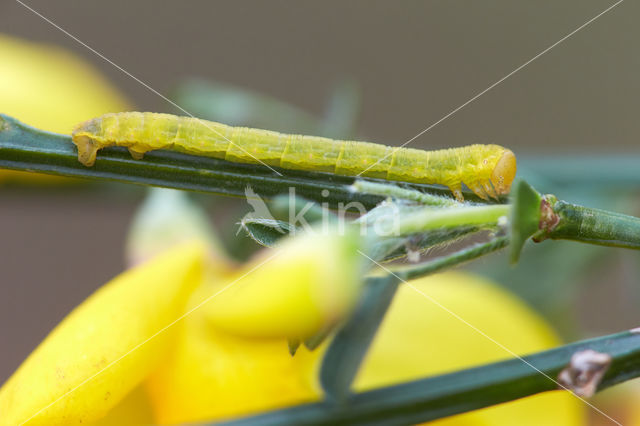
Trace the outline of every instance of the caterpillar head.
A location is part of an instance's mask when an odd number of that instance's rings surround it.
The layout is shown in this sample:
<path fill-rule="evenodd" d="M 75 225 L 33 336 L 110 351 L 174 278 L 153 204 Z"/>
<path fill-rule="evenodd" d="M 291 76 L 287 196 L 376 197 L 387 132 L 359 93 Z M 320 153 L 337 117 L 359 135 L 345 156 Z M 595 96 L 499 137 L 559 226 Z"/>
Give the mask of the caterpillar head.
<path fill-rule="evenodd" d="M 78 152 L 78 160 L 87 167 L 91 166 L 95 163 L 97 151 L 102 147 L 93 136 L 100 130 L 100 122 L 101 118 L 95 118 L 82 123 L 75 128 L 72 133 L 72 142 L 77 146 Z"/>
<path fill-rule="evenodd" d="M 492 172 L 490 180 L 495 190 L 498 195 L 504 195 L 510 192 L 511 185 L 516 174 L 516 158 L 513 152 L 509 149 L 505 149 L 502 155 L 497 162 Z"/>

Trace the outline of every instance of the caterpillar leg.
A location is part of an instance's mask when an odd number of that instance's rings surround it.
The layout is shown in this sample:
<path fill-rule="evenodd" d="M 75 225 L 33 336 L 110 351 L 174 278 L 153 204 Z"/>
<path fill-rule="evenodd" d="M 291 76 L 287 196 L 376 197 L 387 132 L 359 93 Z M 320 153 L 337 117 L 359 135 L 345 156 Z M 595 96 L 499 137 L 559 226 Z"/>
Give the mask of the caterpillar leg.
<path fill-rule="evenodd" d="M 485 193 L 486 193 L 492 198 L 496 200 L 498 200 L 498 196 L 492 184 L 489 180 L 486 180 L 482 185 L 484 189 Z"/>
<path fill-rule="evenodd" d="M 484 186 L 478 182 L 474 182 L 472 183 L 468 183 L 466 184 L 476 195 L 484 200 L 489 200 L 489 196 L 485 190 Z"/>
<path fill-rule="evenodd" d="M 464 202 L 464 198 L 461 191 L 461 184 L 457 184 L 455 185 L 449 186 L 449 188 L 458 202 Z"/>
<path fill-rule="evenodd" d="M 137 160 L 141 160 L 143 158 L 146 151 L 140 149 L 135 147 L 136 146 L 132 146 L 128 148 L 128 150 L 133 159 Z"/>

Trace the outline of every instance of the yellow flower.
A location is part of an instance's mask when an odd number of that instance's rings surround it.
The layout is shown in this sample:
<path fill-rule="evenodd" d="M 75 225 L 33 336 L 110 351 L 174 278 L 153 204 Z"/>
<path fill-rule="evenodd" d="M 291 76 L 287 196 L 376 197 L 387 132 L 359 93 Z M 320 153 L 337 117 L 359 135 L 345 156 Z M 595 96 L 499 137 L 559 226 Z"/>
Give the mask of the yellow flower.
<path fill-rule="evenodd" d="M 593 401 L 598 408 L 624 425 L 640 425 L 640 407 L 638 403 L 640 399 L 640 383 L 636 380 L 630 380 L 623 383 L 619 384 L 600 393 L 596 394 Z M 596 412 L 594 424 L 602 424 L 596 421 L 603 418 Z M 607 423 L 602 422 L 603 425 Z"/>
<path fill-rule="evenodd" d="M 166 225 L 174 224 L 195 237 L 121 274 L 89 298 L 61 322 L 0 389 L 0 424 L 88 424 L 109 425 L 186 423 L 236 417 L 321 399 L 317 375 L 326 344 L 313 352 L 301 347 L 292 358 L 287 347 L 288 338 L 306 338 L 346 319 L 358 298 L 364 258 L 358 253 L 359 235 L 305 235 L 284 239 L 278 247 L 264 251 L 243 266 L 231 265 L 196 229 L 165 215 Z M 356 380 L 355 389 L 364 390 L 508 358 L 509 354 L 424 296 L 428 296 L 518 354 L 543 350 L 559 343 L 549 327 L 523 304 L 490 282 L 464 273 L 445 273 L 411 282 L 413 288 L 402 284 Z M 564 392 L 553 392 L 442 420 L 442 424 L 473 425 L 533 424 L 581 425 L 581 402 Z M 145 249 L 163 246 L 162 237 L 151 245 L 143 226 L 161 230 L 158 223 L 141 216 L 133 235 L 142 235 L 144 244 L 129 246 L 136 262 L 146 257 Z M 166 232 L 166 245 L 179 242 L 175 232 Z M 168 193 L 173 205 L 185 201 Z"/>
<path fill-rule="evenodd" d="M 246 271 L 247 267 L 234 279 L 237 283 L 212 300 L 207 307 L 207 318 L 215 328 L 234 335 L 255 338 L 280 338 L 285 337 L 308 338 L 327 326 L 331 326 L 344 318 L 354 305 L 360 289 L 359 284 L 365 258 L 358 253 L 359 241 L 357 232 L 349 232 L 345 235 L 324 234 L 311 234 L 288 239 L 273 252 L 264 251 Z"/>
<path fill-rule="evenodd" d="M 275 374 L 280 381 L 269 384 L 269 390 L 283 391 L 277 396 L 258 386 L 253 391 L 263 399 L 258 408 L 270 408 L 276 399 L 287 403 L 300 400 L 300 395 L 316 395 L 310 360 L 317 358 L 318 354 L 290 357 L 285 340 L 293 336 L 306 337 L 343 318 L 353 306 L 358 294 L 361 258 L 357 253 L 358 239 L 351 236 L 308 235 L 285 241 L 281 246 L 238 269 L 216 262 L 202 266 L 208 248 L 199 241 L 181 245 L 119 276 L 93 295 L 69 315 L 28 358 L 0 390 L 0 424 L 84 424 L 101 419 L 111 410 L 118 419 L 133 406 L 127 395 L 142 384 L 148 388 L 155 418 L 164 421 L 194 418 L 202 407 L 183 409 L 178 398 L 164 399 L 172 393 L 175 380 L 187 387 L 205 380 L 222 394 L 230 394 L 235 400 L 247 383 L 235 379 L 255 380 L 266 368 L 266 375 Z M 185 353 L 196 369 L 180 364 Z M 180 368 L 184 374 L 177 378 L 170 373 Z M 243 355 L 251 362 L 238 368 Z M 197 402 L 193 394 L 187 394 L 188 399 Z M 294 376 L 276 374 L 287 371 Z M 125 407 L 116 407 L 121 400 Z"/>
<path fill-rule="evenodd" d="M 97 291 L 63 320 L 25 361 L 0 390 L 0 424 L 15 425 L 26 421 L 30 424 L 74 424 L 90 422 L 101 418 L 149 375 L 173 343 L 177 329 L 172 329 L 151 338 L 183 313 L 186 300 L 200 280 L 205 248 L 201 243 L 175 248 L 142 267 L 127 271 Z"/>
<path fill-rule="evenodd" d="M 53 45 L 34 43 L 0 34 L 0 92 L 2 96 L 0 104 L 0 113 L 7 114 L 35 127 L 58 133 L 69 133 L 77 123 L 108 112 L 117 112 L 129 109 L 129 102 L 90 65 L 85 61 L 67 50 Z M 0 170 L 0 179 L 17 177 L 42 182 L 43 175 L 39 175 Z M 63 180 L 59 178 L 53 181 Z"/>
<path fill-rule="evenodd" d="M 315 372 L 322 351 L 310 352 L 301 347 L 293 358 L 289 353 L 286 338 L 306 338 L 344 318 L 354 305 L 359 289 L 358 275 L 363 258 L 357 253 L 358 234 L 342 236 L 330 235 L 307 235 L 289 240 L 272 252 L 266 252 L 231 278 L 232 286 L 219 288 L 220 293 L 198 312 L 194 312 L 185 320 L 184 331 L 169 360 L 150 379 L 150 391 L 159 423 L 178 423 L 241 415 L 319 398 L 320 394 Z M 211 277 L 210 282 L 229 282 L 229 278 L 216 280 Z M 214 294 L 214 288 L 204 294 Z"/>
<path fill-rule="evenodd" d="M 118 112 L 127 109 L 129 102 L 90 65 L 72 53 L 58 46 L 30 42 L 0 34 L 0 60 L 3 65 L 0 69 L 0 91 L 3 95 L 0 107 L 1 112 L 12 116 L 26 123 L 52 132 L 69 133 L 77 123 L 108 112 Z"/>
<path fill-rule="evenodd" d="M 363 390 L 398 383 L 403 381 L 445 373 L 513 357 L 496 343 L 496 341 L 520 356 L 557 346 L 560 342 L 546 323 L 519 300 L 488 280 L 466 273 L 448 272 L 412 281 L 410 286 L 404 284 L 400 287 L 355 383 L 356 389 Z M 532 425 L 583 425 L 583 403 L 568 393 L 559 391 L 547 393 L 449 418 L 430 424 L 455 425 Z M 490 337 L 484 337 L 477 329 Z"/>

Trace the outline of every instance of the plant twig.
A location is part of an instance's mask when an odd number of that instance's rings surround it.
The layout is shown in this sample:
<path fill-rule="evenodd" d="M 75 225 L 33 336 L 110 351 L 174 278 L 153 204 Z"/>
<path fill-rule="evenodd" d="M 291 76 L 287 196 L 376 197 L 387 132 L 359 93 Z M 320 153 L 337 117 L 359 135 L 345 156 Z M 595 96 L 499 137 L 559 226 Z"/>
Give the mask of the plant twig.
<path fill-rule="evenodd" d="M 334 404 L 329 401 L 310 403 L 222 423 L 229 426 L 310 425 L 326 424 L 339 425 L 392 424 L 412 424 L 429 421 L 517 399 L 538 393 L 557 389 L 556 377 L 570 362 L 572 355 L 580 351 L 591 350 L 608 354 L 613 361 L 596 389 L 601 390 L 624 381 L 640 376 L 640 333 L 629 331 L 616 334 L 579 342 L 524 357 L 496 363 L 364 392 L 348 396 L 342 404 Z"/>
<path fill-rule="evenodd" d="M 550 220 L 536 236 L 538 240 L 546 238 L 571 240 L 606 246 L 640 249 L 640 219 L 636 217 L 625 215 L 603 210 L 576 205 L 559 200 L 551 205 Z"/>
<path fill-rule="evenodd" d="M 259 165 L 235 163 L 207 157 L 188 155 L 170 151 L 153 151 L 146 154 L 143 160 L 134 160 L 123 148 L 108 148 L 101 151 L 95 166 L 88 168 L 78 162 L 76 149 L 69 136 L 46 132 L 26 125 L 11 117 L 0 114 L 0 168 L 4 168 L 69 176 L 116 181 L 243 197 L 246 186 L 251 186 L 257 195 L 269 199 L 280 194 L 287 194 L 290 188 L 296 188 L 296 195 L 321 203 L 327 203 L 334 208 L 355 201 L 362 203 L 366 208 L 372 208 L 385 198 L 369 194 L 354 193 L 350 188 L 355 178 L 322 173 L 286 170 L 279 170 L 284 176 L 278 176 L 266 167 Z M 443 187 L 413 184 L 408 186 L 436 195 L 450 195 L 450 191 Z M 472 193 L 466 191 L 465 198 L 477 199 Z"/>
<path fill-rule="evenodd" d="M 509 244 L 509 237 L 499 237 L 485 243 L 481 243 L 445 256 L 440 257 L 415 266 L 395 269 L 392 272 L 401 279 L 405 281 L 411 280 L 435 273 L 448 268 L 459 265 L 466 262 L 501 249 L 505 247 Z"/>
<path fill-rule="evenodd" d="M 438 196 L 418 191 L 414 189 L 404 188 L 397 185 L 388 184 L 373 182 L 362 180 L 356 180 L 352 186 L 354 192 L 363 193 L 406 200 L 416 202 L 425 205 L 437 207 L 452 207 L 461 206 L 463 205 L 451 197 Z"/>

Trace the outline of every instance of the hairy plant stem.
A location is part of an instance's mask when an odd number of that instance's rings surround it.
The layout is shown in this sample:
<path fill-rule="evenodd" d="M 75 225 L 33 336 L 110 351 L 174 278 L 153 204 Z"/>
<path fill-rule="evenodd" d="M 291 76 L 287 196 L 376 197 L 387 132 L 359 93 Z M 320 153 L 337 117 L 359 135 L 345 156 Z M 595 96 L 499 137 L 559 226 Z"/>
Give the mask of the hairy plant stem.
<path fill-rule="evenodd" d="M 501 249 L 507 246 L 510 243 L 508 237 L 499 237 L 485 243 L 481 243 L 445 256 L 434 259 L 415 266 L 393 269 L 391 273 L 404 281 L 415 279 L 438 272 L 445 269 L 462 264 L 466 262 Z"/>
<path fill-rule="evenodd" d="M 398 232 L 402 235 L 416 234 L 417 233 L 440 228 L 449 228 L 459 226 L 480 225 L 493 226 L 497 225 L 501 217 L 508 217 L 510 210 L 510 205 L 488 205 L 486 206 L 471 206 L 458 208 L 438 209 L 433 209 L 427 208 L 404 217 L 400 218 L 398 226 Z"/>
<path fill-rule="evenodd" d="M 417 203 L 436 207 L 452 207 L 461 206 L 463 205 L 451 197 L 445 196 L 439 196 L 418 191 L 414 189 L 403 188 L 395 184 L 387 184 L 360 180 L 356 180 L 351 188 L 356 192 L 400 199 L 417 202 Z"/>

